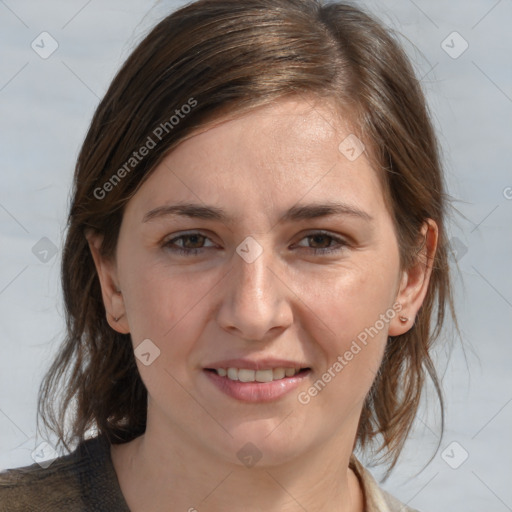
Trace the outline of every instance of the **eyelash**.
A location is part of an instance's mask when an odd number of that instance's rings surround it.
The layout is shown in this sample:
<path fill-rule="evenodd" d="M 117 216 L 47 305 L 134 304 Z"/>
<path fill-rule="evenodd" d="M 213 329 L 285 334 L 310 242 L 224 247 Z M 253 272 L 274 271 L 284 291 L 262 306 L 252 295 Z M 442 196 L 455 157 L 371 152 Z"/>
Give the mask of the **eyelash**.
<path fill-rule="evenodd" d="M 188 256 L 194 256 L 209 248 L 205 247 L 190 249 L 186 249 L 178 247 L 172 247 L 172 244 L 179 240 L 187 239 L 187 237 L 200 236 L 208 240 L 208 237 L 199 232 L 193 232 L 189 233 L 186 233 L 165 242 L 164 242 L 163 247 L 179 255 Z M 315 255 L 320 254 L 330 254 L 337 253 L 344 249 L 349 244 L 343 239 L 322 231 L 318 231 L 305 235 L 301 240 L 318 236 L 325 236 L 339 245 L 334 248 L 323 248 L 319 249 L 315 248 L 305 248 L 311 250 Z"/>

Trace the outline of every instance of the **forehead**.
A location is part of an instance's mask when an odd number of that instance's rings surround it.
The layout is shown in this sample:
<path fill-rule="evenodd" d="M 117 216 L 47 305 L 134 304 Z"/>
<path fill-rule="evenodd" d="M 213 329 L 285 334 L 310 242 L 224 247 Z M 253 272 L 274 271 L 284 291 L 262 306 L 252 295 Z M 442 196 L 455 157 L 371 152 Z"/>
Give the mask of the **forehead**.
<path fill-rule="evenodd" d="M 347 153 L 347 144 L 354 146 L 355 137 L 351 132 L 349 119 L 344 119 L 335 108 L 333 102 L 294 98 L 275 102 L 233 119 L 220 119 L 215 124 L 199 129 L 167 155 L 134 197 L 139 216 L 149 209 L 164 203 L 177 200 L 212 203 L 217 200 L 224 203 L 228 196 L 233 204 L 238 196 L 246 199 L 247 204 L 260 202 L 260 206 L 267 211 L 274 207 L 288 206 L 304 197 L 311 201 L 349 199 L 356 204 L 376 207 L 383 202 L 380 182 L 364 153 L 354 159 L 354 151 Z M 359 152 L 359 147 L 349 148 Z"/>
<path fill-rule="evenodd" d="M 278 100 L 258 108 L 248 113 L 231 118 L 227 116 L 219 119 L 212 124 L 198 130 L 192 134 L 192 138 L 199 139 L 202 146 L 214 145 L 221 139 L 224 145 L 216 147 L 215 156 L 225 157 L 228 150 L 232 156 L 244 153 L 278 161 L 284 159 L 291 161 L 303 158 L 321 160 L 325 149 L 337 149 L 339 144 L 350 131 L 350 119 L 341 115 L 333 100 L 308 97 L 294 97 Z M 237 147 L 241 152 L 232 153 L 233 147 Z"/>

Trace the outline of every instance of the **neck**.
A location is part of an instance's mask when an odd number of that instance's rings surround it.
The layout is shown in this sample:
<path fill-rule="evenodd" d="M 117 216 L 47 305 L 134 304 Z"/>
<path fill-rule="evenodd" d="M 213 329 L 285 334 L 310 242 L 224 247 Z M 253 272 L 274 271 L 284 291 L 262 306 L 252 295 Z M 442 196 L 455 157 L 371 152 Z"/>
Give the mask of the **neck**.
<path fill-rule="evenodd" d="M 158 512 L 168 510 L 171 503 L 173 510 L 193 512 L 223 511 L 227 512 L 243 510 L 249 512 L 265 511 L 270 512 L 318 512 L 327 510 L 335 512 L 359 512 L 363 510 L 363 498 L 357 477 L 348 467 L 354 438 L 349 436 L 315 447 L 284 463 L 248 466 L 220 458 L 217 452 L 201 449 L 183 433 L 171 432 L 152 424 L 148 419 L 146 433 L 128 444 L 113 446 L 112 458 L 123 494 L 131 511 Z"/>

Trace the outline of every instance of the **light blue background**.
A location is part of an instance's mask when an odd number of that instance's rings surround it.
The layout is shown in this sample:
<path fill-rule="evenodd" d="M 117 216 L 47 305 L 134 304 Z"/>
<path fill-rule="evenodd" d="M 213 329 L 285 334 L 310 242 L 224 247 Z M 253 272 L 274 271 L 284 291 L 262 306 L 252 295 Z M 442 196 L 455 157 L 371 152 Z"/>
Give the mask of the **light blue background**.
<path fill-rule="evenodd" d="M 435 401 L 432 395 L 425 405 L 398 468 L 383 486 L 406 503 L 423 511 L 479 512 L 512 510 L 512 441 L 509 433 L 512 417 L 511 355 L 512 301 L 512 238 L 511 234 L 512 208 L 512 105 L 512 4 L 511 0 L 433 1 L 388 0 L 363 4 L 404 35 L 404 43 L 422 79 L 444 151 L 444 162 L 451 195 L 458 212 L 451 225 L 451 236 L 457 238 L 459 273 L 456 279 L 458 311 L 463 340 L 455 343 L 451 359 L 447 367 L 444 349 L 438 354 L 447 400 L 447 429 L 439 452 L 422 473 L 414 476 L 427 462 L 437 443 Z M 31 452 L 42 439 L 36 438 L 35 421 L 37 390 L 42 377 L 65 335 L 59 275 L 60 258 L 74 162 L 95 107 L 124 59 L 154 21 L 185 2 L 161 2 L 153 8 L 142 0 L 70 1 L 0 0 L 0 326 L 1 338 L 0 377 L 0 468 L 32 464 Z M 45 30 L 59 42 L 58 50 L 44 61 L 31 49 L 31 42 Z M 470 44 L 467 50 L 455 60 L 440 45 L 455 30 Z M 45 236 L 58 250 L 45 264 L 31 250 Z M 451 442 L 458 442 L 444 453 L 453 466 L 465 449 L 470 457 L 457 469 L 452 469 L 441 455 Z M 460 40 L 454 39 L 455 52 Z"/>

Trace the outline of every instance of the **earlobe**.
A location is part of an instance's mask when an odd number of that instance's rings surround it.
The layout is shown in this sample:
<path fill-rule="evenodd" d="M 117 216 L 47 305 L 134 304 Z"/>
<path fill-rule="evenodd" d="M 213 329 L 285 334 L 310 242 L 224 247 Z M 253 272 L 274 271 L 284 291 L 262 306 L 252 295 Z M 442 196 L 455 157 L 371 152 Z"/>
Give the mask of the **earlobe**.
<path fill-rule="evenodd" d="M 111 305 L 112 314 L 107 309 L 107 320 L 110 326 L 115 330 L 120 333 L 125 334 L 129 333 L 130 331 L 126 317 L 125 307 L 124 302 L 121 291 L 116 291 L 111 297 Z"/>
<path fill-rule="evenodd" d="M 107 321 L 112 328 L 119 333 L 126 334 L 130 332 L 129 326 L 127 321 L 124 300 L 118 285 L 117 270 L 114 262 L 105 260 L 101 254 L 100 250 L 103 239 L 102 235 L 89 231 L 85 234 L 94 262 L 100 284 L 103 301 L 105 308 Z"/>
<path fill-rule="evenodd" d="M 403 272 L 396 300 L 401 306 L 399 313 L 391 322 L 388 334 L 391 336 L 395 336 L 403 334 L 412 328 L 415 322 L 416 316 L 422 304 L 427 293 L 433 266 L 438 240 L 438 225 L 431 219 L 427 219 L 424 223 L 421 230 L 419 244 L 420 248 L 417 253 L 413 264 Z"/>

